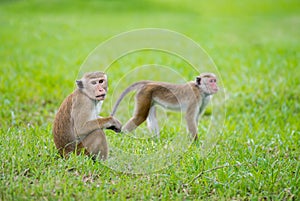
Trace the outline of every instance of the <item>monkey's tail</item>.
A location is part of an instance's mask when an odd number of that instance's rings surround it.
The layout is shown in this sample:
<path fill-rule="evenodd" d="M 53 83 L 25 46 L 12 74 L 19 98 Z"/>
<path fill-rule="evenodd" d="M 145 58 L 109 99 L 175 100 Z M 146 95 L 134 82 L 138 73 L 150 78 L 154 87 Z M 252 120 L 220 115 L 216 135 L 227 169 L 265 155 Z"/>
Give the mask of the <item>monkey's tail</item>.
<path fill-rule="evenodd" d="M 113 109 L 112 113 L 111 111 L 111 116 L 114 116 L 118 107 L 120 103 L 126 95 L 130 92 L 134 90 L 136 90 L 140 88 L 146 84 L 150 82 L 148 81 L 139 81 L 141 82 L 136 82 L 131 85 L 124 90 L 121 94 L 114 106 Z"/>

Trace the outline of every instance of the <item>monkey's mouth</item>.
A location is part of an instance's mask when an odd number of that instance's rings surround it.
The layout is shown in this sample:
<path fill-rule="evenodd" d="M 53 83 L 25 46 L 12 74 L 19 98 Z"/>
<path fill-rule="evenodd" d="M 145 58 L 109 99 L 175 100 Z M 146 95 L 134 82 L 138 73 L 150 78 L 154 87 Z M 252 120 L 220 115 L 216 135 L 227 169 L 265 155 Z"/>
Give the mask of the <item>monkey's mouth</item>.
<path fill-rule="evenodd" d="M 212 88 L 210 89 L 207 90 L 211 93 L 209 94 L 214 94 L 218 92 L 218 88 Z"/>
<path fill-rule="evenodd" d="M 100 94 L 102 95 L 97 95 L 96 98 L 98 100 L 104 100 L 106 95 L 107 94 Z"/>
<path fill-rule="evenodd" d="M 218 88 L 216 88 L 212 90 L 214 93 L 218 92 Z"/>

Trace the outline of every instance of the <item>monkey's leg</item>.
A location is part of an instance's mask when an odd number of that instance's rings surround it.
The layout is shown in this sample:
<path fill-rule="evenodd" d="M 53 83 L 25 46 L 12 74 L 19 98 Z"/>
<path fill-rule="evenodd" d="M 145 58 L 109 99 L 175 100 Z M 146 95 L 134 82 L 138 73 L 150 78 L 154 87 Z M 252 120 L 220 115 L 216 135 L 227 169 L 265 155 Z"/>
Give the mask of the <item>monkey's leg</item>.
<path fill-rule="evenodd" d="M 197 140 L 198 137 L 197 132 L 198 132 L 196 121 L 192 121 L 188 120 L 187 119 L 186 117 L 187 125 L 189 133 L 191 133 L 193 139 L 196 140 Z"/>
<path fill-rule="evenodd" d="M 108 147 L 106 137 L 104 131 L 100 129 L 99 129 L 97 130 L 96 130 L 91 133 L 83 139 L 82 144 L 88 153 L 87 154 L 91 156 L 95 157 L 98 159 L 103 160 L 107 159 L 108 153 Z"/>
<path fill-rule="evenodd" d="M 145 121 L 148 116 L 151 105 L 152 99 L 151 95 L 145 92 L 141 92 L 136 95 L 135 110 L 133 117 L 126 123 L 122 130 L 125 132 L 130 132 L 137 128 L 137 127 Z"/>
<path fill-rule="evenodd" d="M 153 104 L 153 107 L 152 105 L 149 111 L 149 114 L 147 118 L 147 125 L 150 132 L 155 133 L 159 138 L 160 134 L 159 127 L 156 116 L 156 108 Z"/>
<path fill-rule="evenodd" d="M 185 118 L 186 120 L 189 133 L 191 133 L 193 139 L 196 140 L 197 140 L 198 136 L 197 134 L 198 132 L 197 124 L 196 120 L 197 116 L 195 113 L 195 111 L 199 111 L 194 109 L 196 108 L 189 107 L 191 108 L 188 108 L 186 114 Z"/>

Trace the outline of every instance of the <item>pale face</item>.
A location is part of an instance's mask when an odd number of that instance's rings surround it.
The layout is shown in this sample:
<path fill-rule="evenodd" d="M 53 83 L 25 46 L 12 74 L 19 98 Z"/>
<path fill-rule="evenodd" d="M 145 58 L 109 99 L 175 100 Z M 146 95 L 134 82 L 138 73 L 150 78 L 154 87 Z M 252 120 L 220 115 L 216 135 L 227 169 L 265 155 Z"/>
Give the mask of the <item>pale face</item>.
<path fill-rule="evenodd" d="M 202 78 L 201 82 L 202 88 L 204 92 L 211 95 L 217 93 L 218 90 L 217 81 L 216 77 L 213 77 L 212 76 L 208 77 Z"/>
<path fill-rule="evenodd" d="M 89 82 L 89 84 L 92 89 L 93 92 L 94 90 L 94 96 L 95 100 L 102 101 L 100 100 L 104 100 L 107 92 L 107 82 L 105 77 L 99 77 L 101 78 L 91 79 Z"/>
<path fill-rule="evenodd" d="M 90 98 L 94 100 L 101 101 L 102 101 L 105 99 L 107 91 L 107 79 L 106 75 L 102 75 L 104 76 L 100 76 L 97 78 L 84 78 L 78 81 L 77 82 L 78 87 Z"/>

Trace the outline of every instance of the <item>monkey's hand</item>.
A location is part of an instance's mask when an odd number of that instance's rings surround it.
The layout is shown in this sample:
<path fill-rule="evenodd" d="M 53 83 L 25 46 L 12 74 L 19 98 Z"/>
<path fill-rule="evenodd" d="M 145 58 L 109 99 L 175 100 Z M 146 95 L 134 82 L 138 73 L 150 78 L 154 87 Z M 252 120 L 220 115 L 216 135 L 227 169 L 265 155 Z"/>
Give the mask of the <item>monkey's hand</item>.
<path fill-rule="evenodd" d="M 110 123 L 109 121 L 110 125 L 107 127 L 105 128 L 108 129 L 109 129 L 114 131 L 118 133 L 121 132 L 122 125 L 119 120 L 112 116 L 108 118 L 110 118 Z"/>

